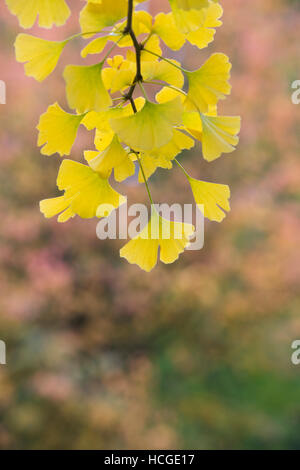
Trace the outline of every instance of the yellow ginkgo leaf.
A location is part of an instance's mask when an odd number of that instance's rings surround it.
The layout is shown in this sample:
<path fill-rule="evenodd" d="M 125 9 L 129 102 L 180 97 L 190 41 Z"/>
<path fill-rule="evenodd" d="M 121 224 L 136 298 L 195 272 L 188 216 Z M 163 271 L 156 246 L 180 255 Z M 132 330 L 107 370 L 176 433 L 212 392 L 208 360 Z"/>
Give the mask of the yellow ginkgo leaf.
<path fill-rule="evenodd" d="M 142 50 L 141 55 L 141 60 L 144 61 L 151 61 L 159 59 L 154 55 L 150 53 L 151 52 L 159 56 L 163 55 L 162 54 L 162 50 L 160 46 L 160 40 L 157 35 L 154 35 L 150 37 L 150 38 L 147 42 L 145 48 L 147 50 Z M 151 51 L 149 52 L 147 52 L 147 51 Z"/>
<path fill-rule="evenodd" d="M 107 204 L 117 208 L 126 201 L 126 198 L 115 191 L 110 185 L 107 179 L 101 178 L 99 174 L 87 166 L 70 160 L 64 160 L 61 165 L 57 180 L 57 185 L 59 189 L 65 191 L 64 197 L 70 199 L 73 212 L 83 218 L 91 218 L 95 216 L 99 205 L 103 205 Z"/>
<path fill-rule="evenodd" d="M 98 54 L 102 53 L 108 41 L 113 41 L 113 39 L 117 36 L 107 35 L 106 36 L 102 36 L 95 39 L 90 42 L 81 52 L 81 57 L 85 58 L 90 54 Z"/>
<path fill-rule="evenodd" d="M 95 145 L 98 150 L 102 151 L 108 147 L 114 137 L 114 133 L 109 123 L 109 117 L 111 116 L 110 109 L 106 112 L 96 112 L 92 111 L 87 114 L 82 121 L 82 124 L 89 130 L 96 128 L 95 139 Z"/>
<path fill-rule="evenodd" d="M 35 22 L 38 15 L 39 17 L 39 26 L 45 28 L 50 28 L 54 25 L 59 26 L 64 25 L 70 14 L 70 10 L 65 0 L 5 0 L 10 12 L 17 16 L 20 24 L 24 28 L 31 28 Z"/>
<path fill-rule="evenodd" d="M 89 55 L 94 54 L 98 54 L 102 53 L 105 47 L 109 41 L 111 42 L 118 43 L 118 47 L 129 47 L 132 45 L 132 41 L 127 35 L 123 35 L 122 30 L 120 33 L 118 29 L 114 29 L 108 35 L 98 37 L 92 40 L 81 52 L 81 57 L 85 58 Z M 89 37 L 92 35 L 84 35 L 84 37 Z M 113 56 L 112 60 L 116 57 L 117 56 Z M 112 59 L 109 58 L 108 61 Z"/>
<path fill-rule="evenodd" d="M 169 160 L 173 160 L 182 150 L 187 149 L 191 149 L 194 145 L 194 140 L 189 137 L 179 130 L 178 129 L 174 129 L 173 137 L 169 143 L 157 149 L 154 149 L 149 152 L 153 157 L 163 156 Z"/>
<path fill-rule="evenodd" d="M 114 108 L 110 108 L 103 112 L 98 112 L 92 111 L 86 114 L 85 118 L 83 119 L 82 124 L 84 124 L 89 131 L 95 128 L 99 130 L 106 130 L 110 127 L 109 120 L 133 115 L 134 113 L 130 104 L 129 104 L 121 108 L 119 107 Z M 139 97 L 135 100 L 135 104 L 138 111 L 144 107 L 145 101 L 144 97 Z"/>
<path fill-rule="evenodd" d="M 202 124 L 201 115 L 202 114 L 197 111 L 192 112 L 190 111 L 185 111 L 183 114 L 183 129 L 186 131 L 198 140 L 202 142 L 202 132 L 203 128 Z M 205 116 L 217 116 L 217 107 L 215 106 L 209 106 L 209 109 Z"/>
<path fill-rule="evenodd" d="M 215 106 L 220 99 L 224 99 L 226 95 L 230 94 L 231 88 L 230 84 L 228 82 L 230 75 L 231 65 L 227 56 L 220 53 L 215 53 L 207 60 L 201 68 L 193 72 L 187 72 L 189 83 L 188 99 L 197 106 L 198 109 L 202 112 L 207 112 L 210 106 Z"/>
<path fill-rule="evenodd" d="M 185 36 L 177 27 L 172 13 L 164 14 L 166 13 L 159 13 L 155 18 L 154 26 L 152 31 L 159 36 L 162 40 L 170 49 L 177 50 L 181 49 L 185 43 Z"/>
<path fill-rule="evenodd" d="M 184 112 L 183 117 L 183 125 L 185 130 L 187 131 L 196 138 L 201 141 L 202 139 L 202 129 L 203 131 L 201 116 L 199 112 L 195 111 L 196 112 Z"/>
<path fill-rule="evenodd" d="M 106 149 L 111 142 L 115 134 L 111 127 L 110 123 L 110 119 L 114 119 L 133 115 L 133 111 L 131 105 L 128 105 L 122 108 L 111 108 L 106 111 L 102 112 L 98 112 L 92 111 L 86 114 L 81 123 L 89 130 L 96 128 L 95 143 L 97 150 L 102 151 Z M 142 97 L 140 97 L 135 100 L 135 104 L 138 111 L 142 109 L 146 100 Z"/>
<path fill-rule="evenodd" d="M 204 26 L 207 27 L 214 27 L 212 28 L 218 27 L 222 25 L 222 22 L 220 21 L 221 15 L 222 17 L 223 11 L 222 6 L 220 5 L 218 0 L 210 0 L 208 8 L 206 10 L 206 14 Z"/>
<path fill-rule="evenodd" d="M 131 176 L 135 175 L 135 165 L 133 161 L 130 157 L 130 154 L 128 154 L 126 159 L 122 162 L 122 164 L 114 168 L 114 177 L 117 182 L 122 182 L 124 181 Z"/>
<path fill-rule="evenodd" d="M 70 201 L 63 196 L 53 198 L 47 199 L 40 201 L 40 210 L 46 218 L 51 218 L 59 214 L 58 222 L 64 222 L 77 215 L 71 211 L 70 205 Z M 65 212 L 68 212 L 68 216 L 67 218 Z"/>
<path fill-rule="evenodd" d="M 89 166 L 95 171 L 99 173 L 102 178 L 109 178 L 110 175 L 113 168 L 120 166 L 124 161 L 128 159 L 128 154 L 122 146 L 116 136 L 115 136 L 109 146 L 103 151 L 94 155 L 88 152 L 85 152 L 85 158 L 88 162 Z"/>
<path fill-rule="evenodd" d="M 196 45 L 199 49 L 206 47 L 209 43 L 213 41 L 216 30 L 214 28 L 221 26 L 222 22 L 219 20 L 223 13 L 223 10 L 219 3 L 211 1 L 203 1 L 199 0 L 198 7 L 187 8 L 183 5 L 179 9 L 177 0 L 171 0 L 173 15 L 177 28 L 184 34 L 186 38 L 191 44 Z"/>
<path fill-rule="evenodd" d="M 126 61 L 122 55 L 118 54 L 117 54 L 112 57 L 108 57 L 107 59 L 107 63 L 110 67 L 114 69 L 118 69 L 126 63 Z M 128 68 L 128 65 L 127 66 Z"/>
<path fill-rule="evenodd" d="M 88 112 L 81 123 L 89 130 L 95 129 L 107 131 L 107 130 L 111 129 L 109 122 L 110 119 L 114 118 L 123 117 L 125 113 L 125 108 L 109 108 L 108 110 L 99 112 L 93 111 Z"/>
<path fill-rule="evenodd" d="M 111 90 L 112 93 L 123 90 L 128 87 L 133 83 L 134 78 L 136 74 L 136 67 L 135 63 L 125 59 L 120 55 L 116 55 L 113 59 L 109 58 L 107 62 L 109 67 L 103 69 L 102 75 L 104 84 L 107 90 Z"/>
<path fill-rule="evenodd" d="M 193 10 L 197 10 L 208 7 L 209 3 L 209 0 L 169 0 L 172 7 L 173 8 L 185 10 L 185 11 L 195 9 Z"/>
<path fill-rule="evenodd" d="M 102 70 L 103 64 L 101 63 L 89 66 L 68 65 L 64 71 L 64 78 L 66 82 L 66 90 L 68 103 L 71 108 L 77 110 L 78 113 L 82 113 L 93 110 L 98 111 L 106 110 L 113 103 L 107 91 L 104 86 L 102 78 Z"/>
<path fill-rule="evenodd" d="M 115 93 L 119 91 L 123 92 L 127 88 L 132 84 L 135 76 L 135 72 L 133 70 L 127 69 L 114 70 L 110 69 L 103 69 L 103 80 L 106 88 L 112 92 L 110 93 Z"/>
<path fill-rule="evenodd" d="M 207 45 L 213 41 L 216 32 L 215 28 L 221 26 L 222 22 L 218 19 L 222 17 L 223 11 L 222 7 L 217 3 L 213 3 L 211 1 L 209 7 L 197 13 L 198 17 L 198 28 L 191 28 L 186 37 L 186 38 L 191 44 L 196 46 L 201 49 L 207 47 Z"/>
<path fill-rule="evenodd" d="M 128 117 L 117 119 L 112 119 L 110 122 L 112 128 L 122 142 L 124 142 L 133 149 L 139 151 L 147 151 L 164 146 L 172 139 L 174 130 L 172 126 L 180 125 L 182 120 L 183 107 L 179 97 L 174 100 L 166 103 L 158 104 L 147 101 L 142 109 L 134 115 Z"/>
<path fill-rule="evenodd" d="M 80 24 L 82 33 L 91 33 L 91 35 L 101 31 L 103 28 L 112 26 L 116 21 L 120 20 L 126 16 L 127 12 L 127 0 L 117 0 L 113 1 L 109 0 L 103 0 L 100 2 L 89 2 L 82 10 L 80 14 Z M 88 37 L 89 35 L 84 36 Z"/>
<path fill-rule="evenodd" d="M 39 123 L 37 127 L 39 131 L 38 146 L 44 146 L 41 150 L 42 155 L 50 155 L 58 153 L 62 156 L 65 155 L 70 155 L 72 147 L 76 138 L 78 128 L 84 116 L 82 115 L 71 114 L 66 112 L 56 103 L 48 107 L 45 113 L 41 115 Z"/>
<path fill-rule="evenodd" d="M 129 59 L 124 59 L 123 56 L 118 55 L 113 58 L 108 60 L 109 67 L 103 69 L 103 80 L 105 87 L 113 93 L 128 88 L 133 83 L 136 73 L 136 63 Z M 180 64 L 177 60 L 170 60 L 171 64 L 164 61 L 152 60 L 141 61 L 141 70 L 144 82 L 156 80 L 163 81 L 177 87 L 182 87 L 184 83 L 184 76 L 179 68 Z"/>
<path fill-rule="evenodd" d="M 125 259 L 131 264 L 135 264 L 139 266 L 143 271 L 149 272 L 156 266 L 157 262 L 159 244 L 159 240 L 153 240 L 149 238 L 147 239 L 139 237 L 131 240 L 120 250 L 120 257 Z"/>
<path fill-rule="evenodd" d="M 167 86 L 165 87 L 164 87 L 156 94 L 155 98 L 158 103 L 165 103 L 169 101 L 174 100 L 176 97 L 180 99 L 183 105 L 183 110 L 184 108 L 185 113 L 189 111 L 194 110 L 196 111 L 197 109 L 196 105 L 190 100 L 185 92 L 180 88 L 171 88 Z M 212 108 L 210 105 L 209 109 L 209 113 L 210 113 Z"/>
<path fill-rule="evenodd" d="M 172 162 L 163 155 L 158 157 L 154 157 L 148 153 L 144 153 L 140 153 L 140 161 L 143 168 L 143 173 L 140 168 L 138 179 L 141 184 L 144 182 L 144 176 L 148 180 L 156 171 L 159 168 L 168 169 L 172 169 Z"/>
<path fill-rule="evenodd" d="M 64 222 L 75 215 L 85 218 L 99 217 L 109 215 L 109 210 L 106 214 L 102 214 L 100 209 L 103 204 L 108 211 L 108 207 L 115 208 L 126 202 L 126 198 L 115 191 L 110 185 L 107 179 L 101 178 L 99 174 L 87 166 L 70 160 L 64 160 L 61 165 L 58 176 L 57 181 L 58 188 L 65 191 L 63 196 L 44 200 L 40 202 L 40 209 L 44 216 L 48 218 L 63 212 L 58 219 L 59 222 Z"/>
<path fill-rule="evenodd" d="M 241 118 L 237 116 L 209 116 L 201 113 L 202 129 L 202 146 L 203 156 L 206 160 L 211 161 L 219 157 L 223 153 L 232 153 L 239 141 L 237 134 L 239 133 L 241 125 Z"/>
<path fill-rule="evenodd" d="M 195 144 L 194 140 L 189 137 L 179 130 L 175 129 L 172 140 L 166 145 L 158 149 L 154 149 L 146 153 L 141 153 L 140 156 L 145 175 L 147 179 L 155 172 L 157 168 L 170 169 L 172 168 L 172 160 L 180 153 L 185 149 L 191 149 Z M 144 182 L 143 175 L 140 169 L 139 176 L 139 181 L 140 183 Z"/>
<path fill-rule="evenodd" d="M 184 82 L 184 78 L 183 74 L 179 68 L 180 64 L 177 60 L 170 60 L 170 63 L 163 61 L 144 61 L 141 68 L 144 81 L 151 81 L 155 80 L 162 81 L 179 88 L 183 86 Z"/>
<path fill-rule="evenodd" d="M 230 212 L 229 197 L 230 199 L 230 190 L 229 186 L 221 184 L 217 184 L 198 180 L 190 177 L 189 180 L 194 197 L 197 204 L 204 216 L 213 221 L 221 222 L 225 218 L 226 214 L 224 211 Z"/>
<path fill-rule="evenodd" d="M 17 36 L 15 43 L 16 58 L 18 62 L 25 63 L 25 72 L 27 76 L 34 77 L 37 81 L 41 82 L 51 74 L 55 68 L 62 52 L 68 41 L 59 42 L 57 41 L 50 41 L 46 40 L 22 33 Z"/>
<path fill-rule="evenodd" d="M 144 10 L 138 10 L 133 13 L 132 24 L 132 28 L 135 33 L 137 37 L 141 34 L 147 34 L 151 32 L 152 28 L 152 15 L 148 12 Z"/>
<path fill-rule="evenodd" d="M 170 221 L 160 216 L 154 208 L 150 221 L 138 236 L 129 241 L 120 251 L 120 256 L 126 259 L 129 263 L 138 265 L 142 269 L 149 273 L 156 265 L 158 257 L 158 250 L 160 247 L 160 260 L 166 264 L 170 264 L 176 261 L 181 253 L 190 245 L 190 239 L 194 233 L 194 227 L 190 224 Z"/>
<path fill-rule="evenodd" d="M 175 99 L 175 98 L 179 98 L 180 99 L 182 103 L 184 103 L 186 98 L 185 98 L 184 94 L 177 90 L 166 87 L 164 87 L 156 94 L 155 98 L 158 103 L 165 103 Z"/>
<path fill-rule="evenodd" d="M 195 31 L 204 23 L 205 17 L 205 12 L 208 8 L 210 3 L 209 0 L 199 0 L 197 3 L 197 7 L 190 8 L 189 3 L 185 1 L 174 0 L 170 0 L 173 15 L 177 28 L 185 35 L 193 31 Z"/>
<path fill-rule="evenodd" d="M 104 127 L 100 130 L 101 129 L 96 129 L 95 137 L 94 139 L 94 143 L 97 150 L 101 152 L 105 150 L 111 143 L 115 135 L 114 131 L 112 130 L 110 126 L 105 129 Z"/>

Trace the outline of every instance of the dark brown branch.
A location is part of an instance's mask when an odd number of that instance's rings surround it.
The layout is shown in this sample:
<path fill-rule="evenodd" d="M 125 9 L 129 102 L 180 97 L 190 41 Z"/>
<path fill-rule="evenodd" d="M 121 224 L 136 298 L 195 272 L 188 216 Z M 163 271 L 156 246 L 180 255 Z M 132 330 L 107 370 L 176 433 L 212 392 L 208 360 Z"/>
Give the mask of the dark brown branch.
<path fill-rule="evenodd" d="M 127 25 L 124 32 L 127 33 L 128 33 L 132 30 L 132 26 L 133 10 L 133 0 L 129 0 L 128 3 L 128 10 L 127 21 Z"/>
<path fill-rule="evenodd" d="M 136 64 L 137 68 L 136 72 L 135 83 L 139 82 L 140 80 L 142 83 L 143 79 L 141 72 L 141 53 L 142 47 L 138 42 L 133 30 L 132 29 L 129 34 L 133 42 L 136 53 Z"/>
<path fill-rule="evenodd" d="M 137 109 L 133 98 L 132 96 L 129 100 L 131 104 L 132 108 L 135 114 L 136 112 L 137 114 Z"/>
<path fill-rule="evenodd" d="M 143 81 L 141 70 L 141 55 L 142 45 L 138 41 L 132 27 L 132 21 L 134 8 L 133 7 L 133 0 L 128 0 L 128 9 L 127 24 L 123 32 L 125 34 L 129 34 L 132 40 L 136 55 L 136 75 L 132 84 L 128 92 L 124 97 L 129 100 L 135 113 L 137 112 L 135 104 L 133 98 L 133 94 L 135 90 L 137 83 Z"/>

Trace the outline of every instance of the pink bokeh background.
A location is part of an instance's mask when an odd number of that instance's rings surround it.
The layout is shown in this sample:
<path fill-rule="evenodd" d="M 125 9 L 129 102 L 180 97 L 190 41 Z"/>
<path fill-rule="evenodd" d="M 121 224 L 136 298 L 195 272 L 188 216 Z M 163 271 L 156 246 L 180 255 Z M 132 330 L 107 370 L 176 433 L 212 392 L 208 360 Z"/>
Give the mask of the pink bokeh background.
<path fill-rule="evenodd" d="M 58 194 L 54 183 L 61 158 L 41 156 L 36 145 L 38 116 L 56 100 L 66 109 L 62 71 L 67 63 L 80 63 L 80 40 L 68 47 L 54 74 L 41 84 L 25 76 L 23 66 L 15 61 L 13 43 L 21 28 L 2 1 L 0 7 L 0 79 L 7 83 L 7 105 L 0 105 L 0 336 L 7 344 L 7 366 L 0 366 L 0 448 L 102 449 L 167 448 L 227 449 L 232 448 L 299 448 L 300 412 L 300 370 L 290 362 L 292 340 L 300 337 L 300 304 L 299 300 L 300 250 L 299 189 L 300 185 L 299 140 L 300 107 L 291 103 L 291 82 L 300 78 L 299 61 L 300 10 L 298 2 L 279 0 L 228 0 L 221 2 L 224 8 L 223 26 L 217 30 L 215 42 L 202 52 L 188 46 L 172 57 L 179 58 L 187 67 L 196 68 L 214 51 L 229 54 L 232 64 L 232 95 L 219 107 L 222 114 L 241 115 L 243 120 L 240 143 L 236 152 L 209 164 L 202 159 L 200 146 L 182 156 L 182 162 L 194 177 L 230 185 L 232 210 L 222 224 L 206 223 L 205 248 L 198 252 L 187 252 L 172 266 L 160 265 L 149 275 L 121 260 L 118 253 L 123 241 L 100 241 L 95 237 L 96 221 L 73 220 L 64 225 L 43 218 L 38 209 L 38 200 Z M 161 170 L 149 181 L 158 202 L 191 202 L 191 195 L 181 174 L 175 167 L 172 172 Z M 61 39 L 78 31 L 78 13 L 83 4 L 82 0 L 70 0 L 73 16 L 64 27 L 46 31 L 34 27 L 31 33 L 47 38 Z M 71 157 L 82 162 L 82 150 L 92 146 L 92 137 L 82 129 Z M 131 202 L 147 201 L 144 188 L 132 182 L 122 187 Z M 167 2 L 151 0 L 147 5 L 152 13 L 167 9 Z"/>

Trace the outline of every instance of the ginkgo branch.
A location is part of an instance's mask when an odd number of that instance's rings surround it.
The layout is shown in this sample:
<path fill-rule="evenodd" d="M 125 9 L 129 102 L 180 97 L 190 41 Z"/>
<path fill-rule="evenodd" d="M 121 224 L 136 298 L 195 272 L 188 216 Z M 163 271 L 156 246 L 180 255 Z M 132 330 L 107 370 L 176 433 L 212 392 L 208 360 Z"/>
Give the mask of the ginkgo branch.
<path fill-rule="evenodd" d="M 135 34 L 132 27 L 132 22 L 134 9 L 133 4 L 133 0 L 129 0 L 128 3 L 128 9 L 127 24 L 123 32 L 125 34 L 129 34 L 132 40 L 136 55 L 136 74 L 132 87 L 134 86 L 133 91 L 131 92 L 131 96 L 133 95 L 134 87 L 135 89 L 135 84 L 140 81 L 143 81 L 143 79 L 141 71 L 141 53 L 142 47 L 139 43 Z"/>

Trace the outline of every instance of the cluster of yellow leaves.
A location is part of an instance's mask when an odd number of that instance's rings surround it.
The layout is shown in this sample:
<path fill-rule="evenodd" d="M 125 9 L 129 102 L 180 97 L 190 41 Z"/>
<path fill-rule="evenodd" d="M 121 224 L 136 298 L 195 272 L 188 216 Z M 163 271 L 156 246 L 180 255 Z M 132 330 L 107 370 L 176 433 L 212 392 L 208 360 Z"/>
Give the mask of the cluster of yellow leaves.
<path fill-rule="evenodd" d="M 31 28 L 34 24 L 38 16 L 38 23 L 40 27 L 46 28 L 50 28 L 54 25 L 61 26 L 66 22 L 70 14 L 70 10 L 65 0 L 5 0 L 6 3 L 11 12 L 18 17 L 20 25 L 24 28 Z"/>
<path fill-rule="evenodd" d="M 142 81 L 142 96 L 135 98 L 129 91 L 139 85 L 135 82 L 137 72 L 136 55 L 131 36 L 126 29 L 127 22 L 128 0 L 87 0 L 80 14 L 81 33 L 62 41 L 50 41 L 26 34 L 19 34 L 15 43 L 17 61 L 25 64 L 25 73 L 39 81 L 45 80 L 54 70 L 64 49 L 72 39 L 81 36 L 90 42 L 81 50 L 81 56 L 95 55 L 100 57 L 94 65 L 68 65 L 63 72 L 68 105 L 72 112 L 65 111 L 55 102 L 41 117 L 37 128 L 39 132 L 38 143 L 44 155 L 70 155 L 80 125 L 95 132 L 95 149 L 84 152 L 85 164 L 64 160 L 60 168 L 57 180 L 58 189 L 65 193 L 61 196 L 40 201 L 41 210 L 46 217 L 58 216 L 58 222 L 64 222 L 77 215 L 83 218 L 108 216 L 100 211 L 103 203 L 117 208 L 127 199 L 112 188 L 109 181 L 111 177 L 120 183 L 135 174 L 136 162 L 140 167 L 138 181 L 145 184 L 158 168 L 171 169 L 175 158 L 185 149 L 191 149 L 197 140 L 201 142 L 203 158 L 210 162 L 236 149 L 241 118 L 235 116 L 222 116 L 218 114 L 218 103 L 230 94 L 231 87 L 229 83 L 231 66 L 227 55 L 215 53 L 195 71 L 184 70 L 180 63 L 162 56 L 162 43 L 176 52 L 187 42 L 201 49 L 213 41 L 216 30 L 221 24 L 222 8 L 217 0 L 170 0 L 171 12 L 160 13 L 154 18 L 143 9 L 133 10 L 132 29 L 141 47 L 140 58 Z M 149 223 L 138 236 L 122 248 L 120 255 L 148 272 L 156 265 L 159 250 L 161 262 L 172 263 L 187 246 L 194 229 L 189 225 L 167 221 L 154 212 Z M 5 0 L 10 11 L 17 16 L 22 27 L 31 28 L 38 17 L 39 25 L 47 28 L 64 24 L 70 13 L 66 0 Z M 208 219 L 221 222 L 229 209 L 230 190 L 228 186 L 193 179 L 185 172 L 196 203 Z M 144 88 L 155 84 L 161 87 L 153 102 L 147 97 Z M 168 239 L 161 237 L 161 231 L 167 227 L 172 232 Z M 118 45 L 120 53 L 110 58 L 110 52 Z M 174 237 L 174 230 L 180 226 L 183 230 L 179 237 Z M 158 235 L 153 237 L 153 224 Z M 184 91 L 185 77 L 188 89 Z M 134 1 L 134 7 L 142 1 Z"/>

